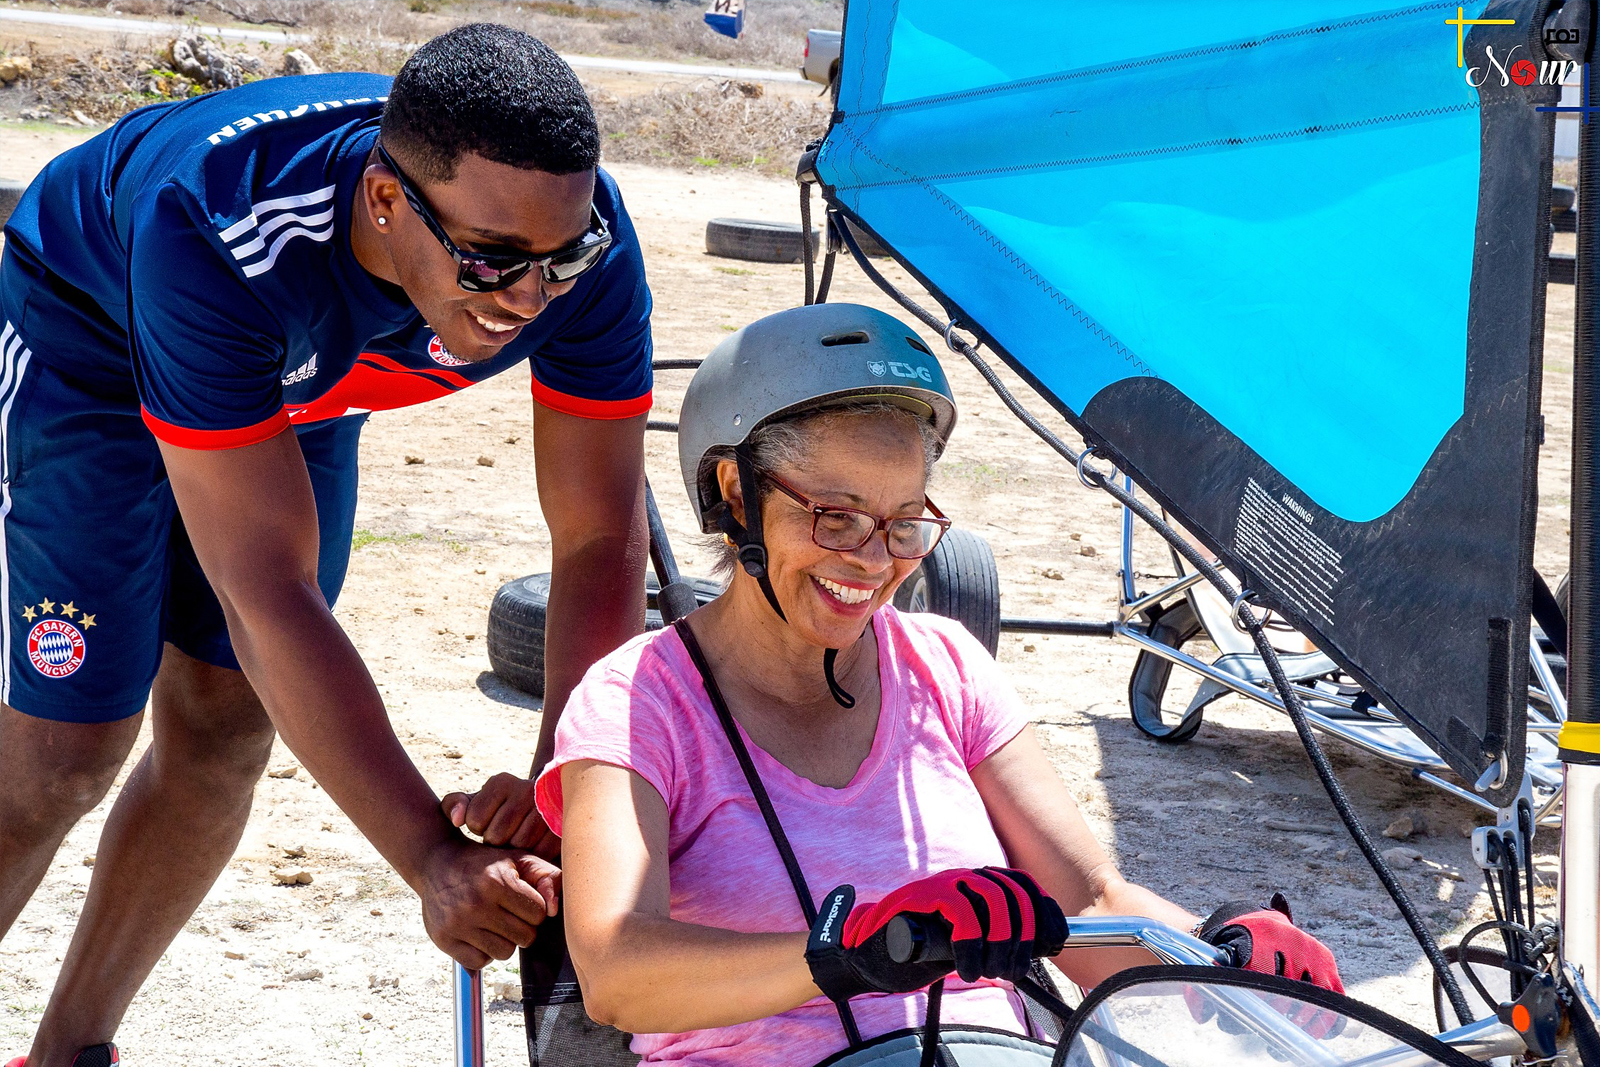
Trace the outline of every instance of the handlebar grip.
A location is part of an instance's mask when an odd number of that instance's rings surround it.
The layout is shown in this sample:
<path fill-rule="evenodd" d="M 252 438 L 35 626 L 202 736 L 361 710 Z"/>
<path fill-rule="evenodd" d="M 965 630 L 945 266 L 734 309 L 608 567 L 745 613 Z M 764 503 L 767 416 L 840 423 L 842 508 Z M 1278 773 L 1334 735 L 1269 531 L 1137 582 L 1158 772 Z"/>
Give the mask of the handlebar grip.
<path fill-rule="evenodd" d="M 886 947 L 891 960 L 898 964 L 917 963 L 954 963 L 954 958 L 950 925 L 935 917 L 915 915 L 911 913 L 901 913 L 890 919 L 885 928 Z"/>

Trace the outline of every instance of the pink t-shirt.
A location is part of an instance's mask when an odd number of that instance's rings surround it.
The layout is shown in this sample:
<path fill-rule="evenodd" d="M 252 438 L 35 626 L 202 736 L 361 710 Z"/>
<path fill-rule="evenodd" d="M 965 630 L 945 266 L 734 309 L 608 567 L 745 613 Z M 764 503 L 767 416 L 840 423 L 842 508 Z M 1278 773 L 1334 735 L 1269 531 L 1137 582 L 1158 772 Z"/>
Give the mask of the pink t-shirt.
<path fill-rule="evenodd" d="M 886 606 L 873 617 L 879 648 L 882 706 L 873 745 L 850 784 L 840 789 L 824 787 L 795 774 L 743 736 L 811 890 L 819 898 L 839 884 L 855 884 L 858 903 L 875 901 L 908 881 L 944 869 L 1006 864 L 1006 857 L 968 772 L 1019 733 L 1029 720 L 995 661 L 959 623 L 931 614 L 903 615 Z M 670 814 L 669 857 L 672 919 L 744 932 L 805 931 L 807 926 L 786 871 L 698 674 L 679 637 L 670 629 L 635 639 L 596 664 L 573 693 L 559 724 L 554 759 L 537 783 L 538 808 L 556 833 L 562 831 L 561 763 L 592 760 L 632 769 L 660 793 Z M 804 1067 L 846 1047 L 835 1007 L 820 996 L 798 1008 L 767 1019 L 683 1034 L 637 1034 L 631 1047 L 648 1062 L 713 1067 Z M 1005 982 L 962 983 L 953 973 L 947 981 L 943 1020 L 1025 1032 L 1020 1000 Z M 864 1039 L 923 1023 L 926 1000 L 920 994 L 855 997 L 850 1004 Z"/>

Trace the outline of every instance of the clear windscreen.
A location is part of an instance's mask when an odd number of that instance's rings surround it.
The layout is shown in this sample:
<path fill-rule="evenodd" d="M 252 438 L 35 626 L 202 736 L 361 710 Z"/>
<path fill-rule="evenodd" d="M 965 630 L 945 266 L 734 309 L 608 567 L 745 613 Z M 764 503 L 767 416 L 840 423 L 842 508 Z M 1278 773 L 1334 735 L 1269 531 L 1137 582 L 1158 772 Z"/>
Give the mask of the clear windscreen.
<path fill-rule="evenodd" d="M 1191 981 L 1164 980 L 1132 985 L 1107 996 L 1079 1025 L 1061 1062 L 1070 1067 L 1385 1067 L 1419 1067 L 1436 1062 L 1431 1055 L 1347 1015 L 1281 993 Z"/>

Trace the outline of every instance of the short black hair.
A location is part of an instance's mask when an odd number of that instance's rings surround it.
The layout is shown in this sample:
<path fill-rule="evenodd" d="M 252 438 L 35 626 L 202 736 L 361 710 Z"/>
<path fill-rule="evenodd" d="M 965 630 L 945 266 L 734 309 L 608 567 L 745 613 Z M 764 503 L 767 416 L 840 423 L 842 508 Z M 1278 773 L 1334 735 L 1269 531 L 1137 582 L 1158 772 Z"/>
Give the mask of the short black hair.
<path fill-rule="evenodd" d="M 555 174 L 571 174 L 595 168 L 599 157 L 599 136 L 591 104 L 572 69 L 541 40 L 521 31 L 492 23 L 474 23 L 457 27 L 428 41 L 409 58 L 394 80 L 381 120 L 381 140 L 416 179 L 434 182 L 453 181 L 461 155 L 471 152 L 498 163 Z"/>

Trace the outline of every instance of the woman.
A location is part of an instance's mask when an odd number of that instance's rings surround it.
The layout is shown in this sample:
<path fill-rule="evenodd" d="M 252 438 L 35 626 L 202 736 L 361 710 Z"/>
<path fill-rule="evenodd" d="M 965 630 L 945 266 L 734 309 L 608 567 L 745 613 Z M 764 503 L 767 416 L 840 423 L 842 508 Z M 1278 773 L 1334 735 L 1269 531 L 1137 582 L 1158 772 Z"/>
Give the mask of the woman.
<path fill-rule="evenodd" d="M 677 627 L 636 639 L 595 665 L 566 706 L 552 762 L 537 782 L 538 809 L 562 837 L 568 946 L 592 1017 L 636 1034 L 633 1048 L 649 1063 L 791 1065 L 813 1063 L 862 1038 L 921 1024 L 926 986 L 952 967 L 893 963 L 885 949 L 885 924 L 899 911 L 934 916 L 952 930 L 959 969 L 943 992 L 944 1021 L 1026 1032 L 1014 981 L 1037 945 L 1059 945 L 1066 914 L 1139 914 L 1238 948 L 1248 965 L 1339 986 L 1331 953 L 1276 911 L 1232 905 L 1207 922 L 1120 876 L 1044 757 L 1026 714 L 995 662 L 958 623 L 932 615 L 900 615 L 889 602 L 948 525 L 923 492 L 955 421 L 955 407 L 938 361 L 902 323 L 866 307 L 823 304 L 770 315 L 723 341 L 698 371 L 681 408 L 679 457 L 701 527 L 726 537 L 731 575 L 728 591 Z M 491 790 L 447 805 L 458 823 L 516 825 L 525 793 Z M 1149 957 L 1067 951 L 1057 961 L 1081 985 Z"/>

